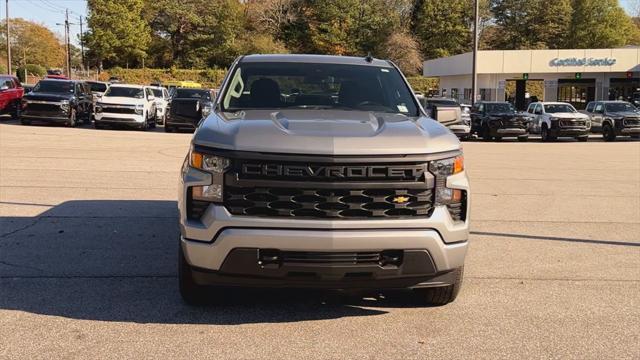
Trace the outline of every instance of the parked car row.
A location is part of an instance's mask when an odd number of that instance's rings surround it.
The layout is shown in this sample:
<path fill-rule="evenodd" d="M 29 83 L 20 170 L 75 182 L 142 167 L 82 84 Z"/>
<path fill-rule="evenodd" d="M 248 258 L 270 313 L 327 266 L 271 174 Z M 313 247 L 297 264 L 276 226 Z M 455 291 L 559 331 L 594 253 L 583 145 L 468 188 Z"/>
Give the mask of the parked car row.
<path fill-rule="evenodd" d="M 34 86 L 23 86 L 15 76 L 0 76 L 0 114 L 10 114 L 12 118 L 18 119 L 24 126 L 36 122 L 58 123 L 73 127 L 82 122 L 89 124 L 93 121 L 95 128 L 99 129 L 109 126 L 125 126 L 144 130 L 160 124 L 166 124 L 165 131 L 170 132 L 176 129 L 195 129 L 201 119 L 210 113 L 215 95 L 211 90 L 199 89 L 192 85 L 188 88 L 175 88 L 173 98 L 165 86 L 152 86 L 125 84 L 117 82 L 81 81 L 49 76 L 41 80 Z"/>
<path fill-rule="evenodd" d="M 629 136 L 640 139 L 640 109 L 626 101 L 594 101 L 589 103 L 585 111 L 579 112 L 571 104 L 560 102 L 546 102 L 536 101 L 531 103 L 525 112 L 518 112 L 511 103 L 496 101 L 479 101 L 474 106 L 460 105 L 455 99 L 439 98 L 428 98 L 418 94 L 416 96 L 427 114 L 447 127 L 462 140 L 476 136 L 486 141 L 497 140 L 504 138 L 516 138 L 520 141 L 527 141 L 531 134 L 539 134 L 543 141 L 554 141 L 562 137 L 571 137 L 581 141 L 587 141 L 590 133 L 602 133 L 604 141 L 612 141 L 621 136 Z"/>

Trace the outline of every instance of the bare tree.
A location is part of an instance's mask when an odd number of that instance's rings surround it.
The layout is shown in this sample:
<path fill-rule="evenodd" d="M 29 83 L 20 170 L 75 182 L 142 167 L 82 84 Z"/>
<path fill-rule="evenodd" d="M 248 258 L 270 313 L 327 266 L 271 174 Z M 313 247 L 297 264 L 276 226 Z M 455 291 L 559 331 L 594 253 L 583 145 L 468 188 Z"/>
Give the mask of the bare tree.
<path fill-rule="evenodd" d="M 422 55 L 419 49 L 419 45 L 416 39 L 411 34 L 404 32 L 397 32 L 390 35 L 381 47 L 380 52 L 383 58 L 387 58 L 391 60 L 407 75 L 417 75 L 422 67 Z"/>

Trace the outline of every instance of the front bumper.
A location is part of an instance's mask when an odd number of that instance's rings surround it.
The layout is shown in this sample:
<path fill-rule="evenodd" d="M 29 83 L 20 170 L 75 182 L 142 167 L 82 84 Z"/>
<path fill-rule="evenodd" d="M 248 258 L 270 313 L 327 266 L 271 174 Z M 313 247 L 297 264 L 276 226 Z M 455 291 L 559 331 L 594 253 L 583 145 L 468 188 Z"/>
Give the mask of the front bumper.
<path fill-rule="evenodd" d="M 179 198 L 181 244 L 187 263 L 200 272 L 211 275 L 210 281 L 221 281 L 220 276 L 228 273 L 223 267 L 235 249 L 275 249 L 281 251 L 322 252 L 401 251 L 416 250 L 426 252 L 433 263 L 433 270 L 417 274 L 395 273 L 391 278 L 414 282 L 413 286 L 463 266 L 468 244 L 469 215 L 463 222 L 454 220 L 445 206 L 436 206 L 429 218 L 338 220 L 276 218 L 232 215 L 223 205 L 210 204 L 200 220 L 187 219 L 186 209 L 187 190 L 189 186 L 211 184 L 211 179 L 208 173 L 187 167 L 181 179 Z M 447 187 L 469 191 L 467 175 L 463 172 L 447 178 Z M 371 271 L 343 270 L 338 270 L 341 281 L 351 280 L 346 273 L 376 273 Z M 244 271 L 234 275 L 262 279 L 266 274 Z M 323 278 L 316 268 L 314 278 Z M 467 197 L 467 215 L 471 198 Z M 288 283 L 288 277 L 277 281 Z M 379 277 L 374 276 L 371 280 L 375 283 Z"/>
<path fill-rule="evenodd" d="M 494 128 L 493 127 L 491 136 L 499 136 L 503 137 L 516 136 L 521 136 L 528 135 L 528 131 L 526 129 L 518 128 Z"/>
<path fill-rule="evenodd" d="M 133 114 L 129 114 L 107 113 L 102 112 L 100 113 L 96 113 L 94 119 L 96 123 L 105 124 L 123 124 L 134 125 L 138 126 L 144 123 L 144 115 Z"/>
<path fill-rule="evenodd" d="M 69 121 L 69 114 L 58 113 L 47 115 L 48 114 L 25 113 L 24 112 L 19 115 L 23 119 L 31 121 L 54 122 L 65 122 Z"/>
<path fill-rule="evenodd" d="M 559 137 L 570 137 L 585 136 L 589 134 L 590 130 L 589 128 L 553 128 L 549 131 L 552 136 Z"/>
<path fill-rule="evenodd" d="M 471 129 L 469 125 L 461 124 L 455 124 L 457 125 L 452 125 L 448 126 L 448 129 L 453 132 L 456 136 L 461 137 L 465 137 L 470 135 Z"/>
<path fill-rule="evenodd" d="M 619 135 L 625 136 L 636 135 L 640 135 L 640 127 L 625 127 L 619 130 Z"/>
<path fill-rule="evenodd" d="M 195 129 L 199 120 L 195 120 L 192 118 L 184 117 L 173 114 L 167 114 L 166 122 L 165 126 L 168 125 L 172 127 L 180 128 L 184 128 Z"/>

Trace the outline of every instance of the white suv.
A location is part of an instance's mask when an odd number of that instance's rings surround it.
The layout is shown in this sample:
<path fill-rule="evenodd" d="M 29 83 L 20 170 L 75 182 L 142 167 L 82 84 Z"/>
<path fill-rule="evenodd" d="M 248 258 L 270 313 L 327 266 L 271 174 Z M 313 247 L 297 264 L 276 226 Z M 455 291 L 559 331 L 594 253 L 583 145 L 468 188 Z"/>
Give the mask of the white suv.
<path fill-rule="evenodd" d="M 144 130 L 156 126 L 157 117 L 156 110 L 156 100 L 151 87 L 138 85 L 124 84 L 112 84 L 104 94 L 100 101 L 96 103 L 95 110 L 95 120 L 94 124 L 96 128 L 102 128 L 106 125 L 125 125 L 135 127 Z"/>
<path fill-rule="evenodd" d="M 540 134 L 543 141 L 555 141 L 559 137 L 573 137 L 580 141 L 587 141 L 589 132 L 591 126 L 589 116 L 578 112 L 570 103 L 556 102 L 533 102 L 528 106 L 527 113 L 530 118 L 529 125 L 529 133 Z"/>
<path fill-rule="evenodd" d="M 156 113 L 158 124 L 164 124 L 166 119 L 168 106 L 169 106 L 170 98 L 167 88 L 156 86 L 152 86 L 151 89 L 155 97 L 156 109 Z"/>

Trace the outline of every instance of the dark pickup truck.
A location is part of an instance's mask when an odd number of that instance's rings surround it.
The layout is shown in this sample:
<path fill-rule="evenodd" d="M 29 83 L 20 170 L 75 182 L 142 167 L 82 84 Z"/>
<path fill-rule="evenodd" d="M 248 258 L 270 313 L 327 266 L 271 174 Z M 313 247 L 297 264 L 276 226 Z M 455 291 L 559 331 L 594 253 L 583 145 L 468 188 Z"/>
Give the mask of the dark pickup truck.
<path fill-rule="evenodd" d="M 52 122 L 61 123 L 72 127 L 78 125 L 80 118 L 86 123 L 90 122 L 93 115 L 93 98 L 90 87 L 83 82 L 71 80 L 44 79 L 38 82 L 31 92 L 23 97 L 22 102 L 22 110 L 20 114 L 20 120 L 23 125 L 29 125 L 33 121 Z"/>
<path fill-rule="evenodd" d="M 640 110 L 630 103 L 625 101 L 593 101 L 588 103 L 584 113 L 590 116 L 591 120 L 591 131 L 601 133 L 605 141 L 614 141 L 617 136 L 630 136 L 634 138 L 640 138 Z"/>
<path fill-rule="evenodd" d="M 486 141 L 493 139 L 499 140 L 505 137 L 516 137 L 520 141 L 527 141 L 529 136 L 528 127 L 528 120 L 526 116 L 518 114 L 512 104 L 505 102 L 496 102 L 482 101 L 475 104 L 471 111 L 471 119 L 472 127 L 471 132 L 476 134 L 481 137 Z"/>
<path fill-rule="evenodd" d="M 215 98 L 212 91 L 206 89 L 178 88 L 173 91 L 169 105 L 166 110 L 166 115 L 165 132 L 171 132 L 178 129 L 187 129 L 194 130 L 202 119 L 208 116 L 211 112 L 213 106 L 213 102 Z"/>

